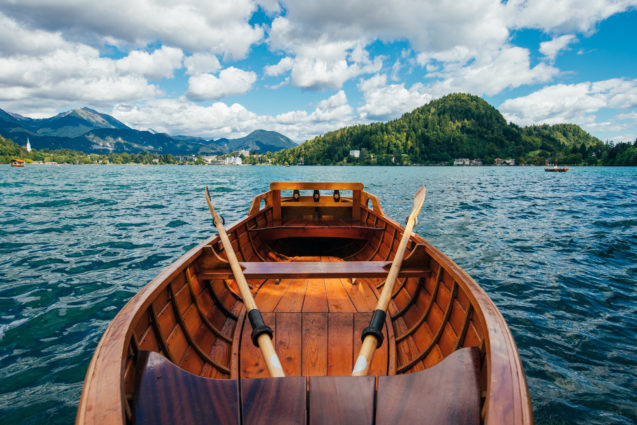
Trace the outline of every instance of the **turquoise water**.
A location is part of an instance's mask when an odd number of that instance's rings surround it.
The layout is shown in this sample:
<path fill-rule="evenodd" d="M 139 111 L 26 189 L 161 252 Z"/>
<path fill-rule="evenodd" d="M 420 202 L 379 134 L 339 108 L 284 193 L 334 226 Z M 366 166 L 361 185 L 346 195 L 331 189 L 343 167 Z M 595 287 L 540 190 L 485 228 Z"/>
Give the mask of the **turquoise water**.
<path fill-rule="evenodd" d="M 87 365 L 103 331 L 124 303 L 163 268 L 213 232 L 202 189 L 208 184 L 217 208 L 230 223 L 244 217 L 252 197 L 267 190 L 270 181 L 363 181 L 367 190 L 379 197 L 385 213 L 403 223 L 411 207 L 411 198 L 421 183 L 427 184 L 427 198 L 416 230 L 458 263 L 486 290 L 506 319 L 518 345 L 526 371 L 536 424 L 590 423 L 595 424 L 634 424 L 637 420 L 637 291 L 637 168 L 573 168 L 567 173 L 546 173 L 540 167 L 250 167 L 28 166 L 20 170 L 0 165 L 0 422 L 16 424 L 73 423 Z"/>

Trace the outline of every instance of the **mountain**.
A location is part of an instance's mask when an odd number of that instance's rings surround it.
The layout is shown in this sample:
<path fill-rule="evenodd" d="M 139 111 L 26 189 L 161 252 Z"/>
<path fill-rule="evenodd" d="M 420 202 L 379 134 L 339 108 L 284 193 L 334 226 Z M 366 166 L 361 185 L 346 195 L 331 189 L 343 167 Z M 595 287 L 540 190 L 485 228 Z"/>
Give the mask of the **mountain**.
<path fill-rule="evenodd" d="M 228 149 L 231 151 L 245 150 L 261 152 L 275 152 L 282 149 L 286 149 L 297 146 L 291 139 L 277 132 L 262 130 L 257 130 L 244 137 L 228 141 Z"/>
<path fill-rule="evenodd" d="M 28 137 L 33 149 L 71 149 L 89 153 L 134 153 L 149 152 L 178 155 L 183 154 L 198 154 L 202 155 L 227 153 L 243 149 L 262 153 L 273 152 L 290 147 L 296 146 L 291 140 L 279 133 L 259 129 L 242 138 L 210 140 L 197 137 L 181 136 L 171 136 L 167 134 L 133 129 L 109 115 L 87 108 L 81 108 L 65 112 L 49 118 L 41 119 L 26 118 L 0 109 L 0 134 L 24 145 Z"/>
<path fill-rule="evenodd" d="M 289 150 L 278 152 L 274 162 L 296 164 L 302 158 L 305 164 L 334 164 L 338 163 L 369 164 L 448 164 L 455 158 L 481 159 L 486 164 L 492 164 L 496 157 L 516 159 L 516 163 L 531 163 L 542 164 L 559 156 L 562 163 L 596 162 L 604 150 L 604 143 L 572 124 L 520 127 L 507 121 L 498 110 L 479 97 L 467 94 L 451 94 L 431 102 L 390 122 L 347 127 L 317 137 Z M 360 150 L 360 157 L 350 156 L 350 150 Z"/>
<path fill-rule="evenodd" d="M 88 108 L 76 109 L 62 113 L 50 118 L 39 120 L 37 133 L 45 136 L 66 137 L 72 138 L 80 136 L 92 130 L 99 129 L 123 129 L 130 130 L 130 128 L 113 117 L 93 110 Z"/>

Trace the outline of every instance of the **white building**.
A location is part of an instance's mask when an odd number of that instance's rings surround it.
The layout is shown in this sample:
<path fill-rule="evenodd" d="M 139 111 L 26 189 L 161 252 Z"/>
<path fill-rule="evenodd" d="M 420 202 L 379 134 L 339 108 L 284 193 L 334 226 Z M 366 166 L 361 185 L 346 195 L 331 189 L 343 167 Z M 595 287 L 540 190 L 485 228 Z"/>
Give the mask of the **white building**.
<path fill-rule="evenodd" d="M 226 157 L 224 163 L 226 165 L 242 165 L 242 160 L 240 157 L 228 156 L 230 157 Z"/>
<path fill-rule="evenodd" d="M 360 156 L 360 150 L 350 150 L 349 155 L 355 157 L 355 158 L 359 158 Z"/>
<path fill-rule="evenodd" d="M 30 143 L 29 138 L 27 138 L 26 147 L 27 152 L 31 152 L 32 149 Z"/>
<path fill-rule="evenodd" d="M 243 149 L 245 150 L 239 150 L 238 153 L 239 156 L 243 155 L 244 157 L 248 157 L 250 156 L 250 152 L 251 151 Z"/>
<path fill-rule="evenodd" d="M 459 166 L 466 165 L 470 165 L 470 160 L 467 158 L 457 158 L 459 159 L 455 159 L 453 164 L 454 166 L 461 165 Z"/>

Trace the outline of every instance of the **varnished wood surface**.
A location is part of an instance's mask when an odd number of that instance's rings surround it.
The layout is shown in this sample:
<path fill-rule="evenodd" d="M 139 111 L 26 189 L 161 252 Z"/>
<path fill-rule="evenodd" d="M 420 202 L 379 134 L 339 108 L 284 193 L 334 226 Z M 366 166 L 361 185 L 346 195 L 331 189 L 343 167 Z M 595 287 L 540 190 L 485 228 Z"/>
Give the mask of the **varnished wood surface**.
<path fill-rule="evenodd" d="M 466 348 L 457 351 L 437 365 L 429 369 L 415 373 L 387 377 L 383 376 L 378 378 L 378 387 L 375 425 L 417 424 L 430 425 L 480 425 L 480 391 L 479 376 L 480 362 L 478 350 L 474 348 Z"/>
<path fill-rule="evenodd" d="M 239 262 L 247 279 L 282 278 L 347 278 L 351 277 L 366 278 L 384 278 L 388 273 L 387 267 L 392 263 L 387 261 L 358 261 L 336 262 L 324 262 L 297 261 L 293 262 Z M 200 274 L 200 278 L 207 279 L 232 278 L 232 270 L 225 269 L 204 269 Z M 398 277 L 417 277 L 426 275 L 431 272 L 426 267 L 405 267 L 398 272 Z"/>
<path fill-rule="evenodd" d="M 271 424 L 282 425 L 306 425 L 307 412 L 306 399 L 306 377 L 286 377 L 282 378 L 241 379 L 241 392 L 243 425 L 267 425 Z"/>
<path fill-rule="evenodd" d="M 273 329 L 275 346 L 286 376 L 350 376 L 357 351 L 360 347 L 362 329 L 367 326 L 371 317 L 371 312 L 337 312 L 329 313 L 325 312 L 272 313 L 263 313 L 264 321 Z M 253 345 L 250 338 L 250 326 L 246 323 L 241 337 L 240 350 L 240 364 L 239 373 L 241 378 L 262 378 L 268 376 L 262 357 L 259 352 Z M 387 328 L 384 332 L 387 341 L 378 350 L 374 357 L 369 375 L 387 375 L 391 363 L 390 352 L 393 342 L 387 338 Z"/>
<path fill-rule="evenodd" d="M 243 304 L 236 297 L 238 289 L 234 280 L 210 275 L 208 279 L 202 272 L 223 266 L 225 253 L 217 238 L 211 238 L 190 251 L 150 282 L 123 308 L 106 331 L 89 366 L 76 419 L 77 424 L 131 424 L 136 413 L 132 402 L 139 350 L 157 351 L 169 356 L 178 366 L 201 376 L 226 379 L 241 376 L 259 376 L 259 364 L 253 365 L 250 373 L 244 373 L 243 359 L 250 359 L 249 326 L 245 324 Z M 522 366 L 513 338 L 502 316 L 483 290 L 457 265 L 425 240 L 414 234 L 407 249 L 412 251 L 418 244 L 423 247 L 413 264 L 428 272 L 416 277 L 400 277 L 393 292 L 386 328 L 387 354 L 376 374 L 380 376 L 397 372 L 411 374 L 433 367 L 462 347 L 479 347 L 482 361 L 480 365 L 481 421 L 487 425 L 532 423 L 530 403 Z M 292 374 L 339 375 L 351 366 L 348 352 L 358 350 L 361 332 L 377 300 L 377 288 L 382 289 L 383 277 L 356 278 L 328 273 L 317 275 L 249 280 L 255 298 L 270 314 L 265 320 L 274 330 L 274 342 L 285 370 Z M 377 228 L 366 242 L 342 257 L 350 262 L 391 261 L 402 233 L 401 224 L 384 216 L 377 201 L 362 191 L 355 196 L 361 203 L 357 216 L 326 220 L 294 215 L 293 210 L 305 215 L 304 208 L 291 209 L 282 215 L 280 191 L 271 191 L 257 197 L 248 218 L 227 229 L 231 243 L 240 261 L 248 263 L 262 262 L 293 263 L 290 258 L 273 251 L 254 229 L 282 226 L 328 225 Z M 302 346 L 306 338 L 310 347 L 325 344 L 327 349 L 311 350 Z M 326 262 L 334 259 L 318 257 L 311 261 Z M 365 207 L 369 200 L 376 204 L 372 210 Z M 187 278 L 187 269 L 192 272 L 192 283 Z"/>
<path fill-rule="evenodd" d="M 315 377 L 309 378 L 309 425 L 373 425 L 375 378 L 370 376 L 364 377 Z"/>
<path fill-rule="evenodd" d="M 135 424 L 140 425 L 210 424 L 229 425 L 240 425 L 239 406 L 239 394 L 238 381 L 223 379 L 207 379 L 193 375 L 179 368 L 158 353 L 150 352 L 144 352 L 141 356 L 139 364 L 140 381 L 135 400 Z"/>

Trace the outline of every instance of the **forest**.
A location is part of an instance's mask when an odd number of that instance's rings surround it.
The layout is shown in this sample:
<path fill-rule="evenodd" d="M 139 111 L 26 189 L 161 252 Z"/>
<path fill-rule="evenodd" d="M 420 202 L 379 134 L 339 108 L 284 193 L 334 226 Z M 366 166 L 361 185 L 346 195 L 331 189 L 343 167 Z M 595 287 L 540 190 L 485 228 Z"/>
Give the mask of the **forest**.
<path fill-rule="evenodd" d="M 466 94 L 452 94 L 431 102 L 390 122 L 346 127 L 314 138 L 296 147 L 261 157 L 260 162 L 269 159 L 276 164 L 337 165 L 451 165 L 456 158 L 480 159 L 484 165 L 494 164 L 496 158 L 514 159 L 517 165 L 543 165 L 556 162 L 567 165 L 637 165 L 637 140 L 633 143 L 604 143 L 573 124 L 540 125 L 521 127 L 507 122 L 500 112 L 479 97 Z M 358 158 L 349 154 L 351 150 L 359 151 Z"/>

